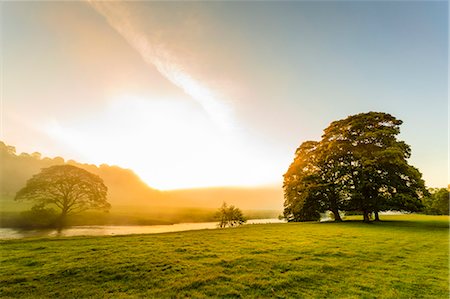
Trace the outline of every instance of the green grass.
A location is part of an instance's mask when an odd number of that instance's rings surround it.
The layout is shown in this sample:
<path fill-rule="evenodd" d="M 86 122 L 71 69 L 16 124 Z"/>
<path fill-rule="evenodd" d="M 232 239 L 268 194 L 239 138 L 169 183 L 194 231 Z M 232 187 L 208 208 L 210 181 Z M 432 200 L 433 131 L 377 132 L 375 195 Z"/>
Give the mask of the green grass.
<path fill-rule="evenodd" d="M 141 235 L 106 237 L 85 237 L 13 240 L 1 241 L 0 297 L 63 298 L 140 298 L 144 297 L 165 298 L 169 297 L 278 298 L 449 298 L 449 217 L 409 215 L 383 217 L 384 222 L 368 224 L 352 221 L 341 223 L 303 223 L 252 225 L 229 229 L 194 231 L 153 235 Z"/>

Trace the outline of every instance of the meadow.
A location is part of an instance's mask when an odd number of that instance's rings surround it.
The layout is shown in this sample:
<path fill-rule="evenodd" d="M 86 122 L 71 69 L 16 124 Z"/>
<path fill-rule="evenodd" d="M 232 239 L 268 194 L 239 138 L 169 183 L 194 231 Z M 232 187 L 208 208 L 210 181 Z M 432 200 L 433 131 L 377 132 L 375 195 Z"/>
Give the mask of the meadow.
<path fill-rule="evenodd" d="M 347 221 L 343 223 L 300 223 L 249 225 L 235 228 L 158 234 L 108 237 L 84 237 L 8 240 L 1 241 L 0 297 L 41 298 L 138 298 L 208 297 L 237 298 L 241 297 L 256 298 L 449 298 L 449 216 L 402 215 L 398 216 L 382 216 L 382 222 L 367 224 L 357 221 Z"/>

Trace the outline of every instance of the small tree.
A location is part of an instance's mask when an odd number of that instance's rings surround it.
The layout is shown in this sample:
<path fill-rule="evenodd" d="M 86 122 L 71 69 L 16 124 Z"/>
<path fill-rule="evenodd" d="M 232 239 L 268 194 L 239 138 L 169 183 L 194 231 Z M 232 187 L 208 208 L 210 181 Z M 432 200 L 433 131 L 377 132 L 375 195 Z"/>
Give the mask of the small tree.
<path fill-rule="evenodd" d="M 42 169 L 40 173 L 35 175 L 27 181 L 26 186 L 16 193 L 15 200 L 27 200 L 35 202 L 35 209 L 39 208 L 41 209 L 45 207 L 55 208 L 60 211 L 57 222 L 57 226 L 61 229 L 64 225 L 68 215 L 78 213 L 90 209 L 98 209 L 106 211 L 110 210 L 110 205 L 107 201 L 107 188 L 100 177 L 80 168 L 70 165 L 57 165 Z"/>
<path fill-rule="evenodd" d="M 229 206 L 224 202 L 217 212 L 216 217 L 219 221 L 218 227 L 223 228 L 227 226 L 231 227 L 241 225 L 246 222 L 246 220 L 242 212 L 239 208 L 237 208 L 232 205 Z"/>

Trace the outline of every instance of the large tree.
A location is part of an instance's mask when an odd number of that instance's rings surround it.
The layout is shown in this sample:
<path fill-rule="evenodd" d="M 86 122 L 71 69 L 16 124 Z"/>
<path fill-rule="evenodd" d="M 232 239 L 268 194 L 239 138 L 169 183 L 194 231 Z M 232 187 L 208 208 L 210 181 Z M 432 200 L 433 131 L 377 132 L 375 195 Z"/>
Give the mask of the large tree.
<path fill-rule="evenodd" d="M 317 162 L 317 150 L 318 142 L 312 141 L 308 141 L 301 144 L 299 148 L 296 150 L 295 157 L 284 177 L 284 182 L 283 186 L 285 194 L 284 213 L 284 217 L 289 221 L 312 221 L 320 219 L 320 211 L 322 211 L 321 203 L 319 199 L 321 194 L 321 190 L 320 169 Z"/>
<path fill-rule="evenodd" d="M 307 168 L 307 177 L 304 169 L 292 169 L 292 164 L 285 176 L 285 196 L 286 202 L 296 201 L 291 192 L 286 186 L 293 187 L 291 182 L 294 177 L 300 177 L 303 184 L 308 179 L 310 185 L 315 185 L 317 193 L 311 201 L 315 207 L 323 207 L 338 215 L 338 210 L 359 211 L 363 213 L 365 221 L 369 221 L 369 213 L 374 212 L 377 221 L 379 211 L 394 209 L 397 210 L 416 211 L 422 207 L 420 199 L 426 191 L 420 172 L 415 168 L 408 164 L 407 160 L 410 156 L 410 147 L 402 141 L 397 140 L 397 136 L 400 132 L 399 127 L 402 122 L 389 114 L 377 112 L 370 112 L 350 116 L 345 119 L 333 122 L 325 130 L 321 141 L 316 143 L 313 151 L 301 157 L 296 156 L 293 165 L 298 160 L 307 159 L 312 165 Z"/>
<path fill-rule="evenodd" d="M 46 207 L 57 208 L 60 212 L 57 225 L 62 228 L 68 215 L 78 213 L 90 209 L 97 209 L 107 211 L 110 209 L 110 205 L 107 201 L 107 188 L 100 177 L 85 170 L 71 165 L 56 165 L 41 170 L 41 172 L 35 175 L 27 181 L 26 186 L 17 192 L 15 200 L 29 200 L 35 203 L 35 208 L 42 208 Z"/>
<path fill-rule="evenodd" d="M 284 213 L 285 218 L 290 221 L 311 221 L 320 219 L 320 212 L 324 212 L 328 210 L 332 212 L 336 221 L 342 221 L 339 213 L 339 209 L 342 205 L 343 198 L 340 194 L 341 190 L 339 178 L 340 171 L 333 164 L 320 142 L 312 141 L 306 141 L 296 150 L 295 157 L 284 177 L 284 184 L 283 184 L 285 196 Z"/>

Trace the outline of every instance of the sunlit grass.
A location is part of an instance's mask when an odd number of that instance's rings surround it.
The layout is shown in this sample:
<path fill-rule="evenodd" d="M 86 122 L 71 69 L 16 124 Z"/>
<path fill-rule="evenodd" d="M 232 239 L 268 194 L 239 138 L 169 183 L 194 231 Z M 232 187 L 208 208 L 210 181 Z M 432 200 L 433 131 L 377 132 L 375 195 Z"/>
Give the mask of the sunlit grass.
<path fill-rule="evenodd" d="M 449 290 L 448 217 L 407 215 L 383 217 L 384 222 L 368 224 L 353 221 L 341 223 L 303 223 L 250 225 L 237 228 L 227 229 L 132 236 L 13 240 L 1 242 L 0 297 L 52 297 L 57 298 L 72 297 L 152 297 L 156 298 L 177 297 L 228 297 L 361 298 L 448 298 Z"/>

